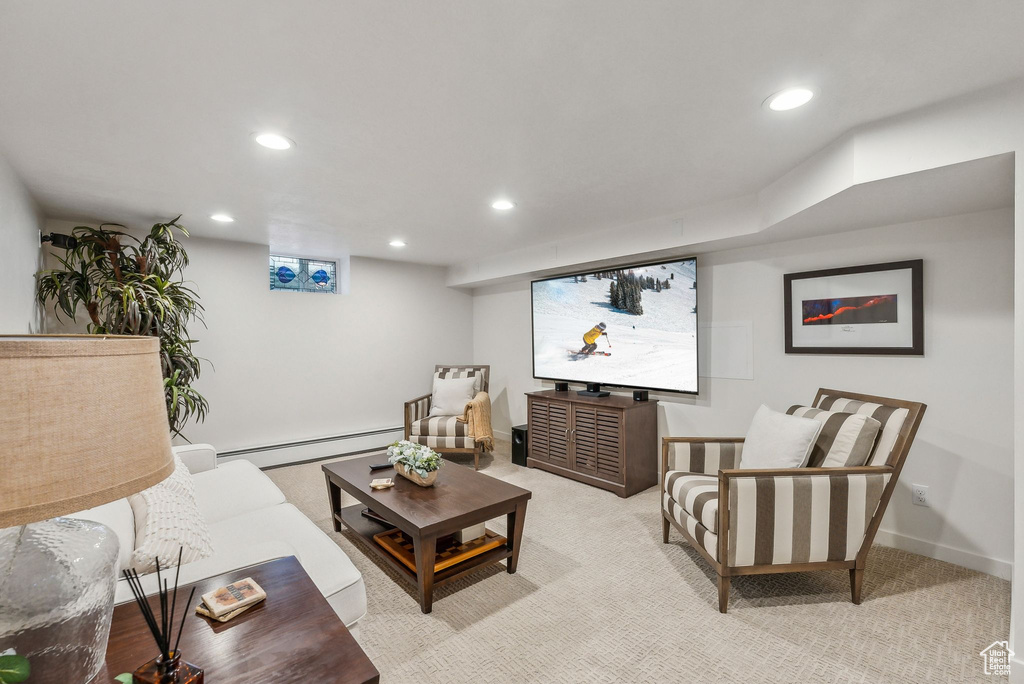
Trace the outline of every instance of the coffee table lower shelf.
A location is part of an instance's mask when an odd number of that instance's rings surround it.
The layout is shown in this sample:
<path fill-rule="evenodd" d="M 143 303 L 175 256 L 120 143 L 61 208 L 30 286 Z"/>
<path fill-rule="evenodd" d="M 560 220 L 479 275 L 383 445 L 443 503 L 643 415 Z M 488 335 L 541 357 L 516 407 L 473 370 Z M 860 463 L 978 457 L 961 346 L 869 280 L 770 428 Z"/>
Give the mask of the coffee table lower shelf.
<path fill-rule="evenodd" d="M 399 575 L 415 589 L 418 585 L 417 575 L 374 540 L 374 535 L 392 528 L 367 519 L 361 513 L 365 507 L 362 503 L 342 508 L 340 514 L 334 514 L 335 518 L 356 534 L 368 549 L 397 571 Z M 434 572 L 433 587 L 443 586 L 457 580 L 480 567 L 496 563 L 511 556 L 512 552 L 507 543 L 437 572 Z"/>

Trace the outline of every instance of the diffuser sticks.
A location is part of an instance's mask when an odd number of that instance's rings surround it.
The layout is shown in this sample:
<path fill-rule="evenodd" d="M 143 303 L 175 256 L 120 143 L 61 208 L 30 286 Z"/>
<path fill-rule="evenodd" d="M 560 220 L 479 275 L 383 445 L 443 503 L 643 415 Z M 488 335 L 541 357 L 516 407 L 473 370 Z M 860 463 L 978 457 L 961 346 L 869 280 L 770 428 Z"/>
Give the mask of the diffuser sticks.
<path fill-rule="evenodd" d="M 156 560 L 159 606 L 159 616 L 155 613 L 146 596 L 137 572 L 130 569 L 123 570 L 123 574 L 129 585 L 140 610 L 165 662 L 170 662 L 177 651 L 184 625 L 195 591 L 193 586 L 181 616 L 176 638 L 174 638 L 174 618 L 176 610 L 178 582 L 182 555 L 183 550 L 179 549 L 178 563 L 175 574 L 173 589 L 169 589 L 168 580 L 162 577 L 159 559 Z"/>

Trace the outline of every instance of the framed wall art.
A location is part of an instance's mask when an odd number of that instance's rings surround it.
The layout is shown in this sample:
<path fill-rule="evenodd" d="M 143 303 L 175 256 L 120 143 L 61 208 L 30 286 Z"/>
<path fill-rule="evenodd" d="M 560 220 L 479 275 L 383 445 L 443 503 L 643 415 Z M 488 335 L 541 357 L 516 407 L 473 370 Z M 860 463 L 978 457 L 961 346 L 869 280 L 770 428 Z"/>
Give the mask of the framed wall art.
<path fill-rule="evenodd" d="M 923 260 L 915 260 L 787 274 L 784 278 L 785 295 L 785 353 L 911 355 L 924 355 Z"/>

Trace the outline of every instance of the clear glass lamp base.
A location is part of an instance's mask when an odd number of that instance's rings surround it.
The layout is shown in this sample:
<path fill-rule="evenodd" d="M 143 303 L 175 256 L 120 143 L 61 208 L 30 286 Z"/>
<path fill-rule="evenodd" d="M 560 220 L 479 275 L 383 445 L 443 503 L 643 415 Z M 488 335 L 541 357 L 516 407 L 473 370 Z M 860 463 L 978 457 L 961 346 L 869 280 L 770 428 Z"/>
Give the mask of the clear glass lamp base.
<path fill-rule="evenodd" d="M 102 524 L 69 518 L 56 518 L 18 527 L 0 529 L 0 653 L 12 647 L 17 654 L 28 658 L 32 672 L 30 682 L 89 682 L 103 665 L 110 626 L 117 575 L 119 543 L 114 532 Z"/>

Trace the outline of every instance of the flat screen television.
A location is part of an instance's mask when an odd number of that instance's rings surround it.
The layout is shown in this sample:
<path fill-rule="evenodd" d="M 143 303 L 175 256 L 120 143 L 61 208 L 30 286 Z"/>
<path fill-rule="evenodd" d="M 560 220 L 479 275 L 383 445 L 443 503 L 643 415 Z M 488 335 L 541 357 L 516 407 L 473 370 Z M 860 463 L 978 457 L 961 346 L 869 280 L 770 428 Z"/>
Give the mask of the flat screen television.
<path fill-rule="evenodd" d="M 532 281 L 532 302 L 533 369 L 535 378 L 694 394 L 698 393 L 696 258 L 690 257 L 665 262 L 647 263 Z"/>

